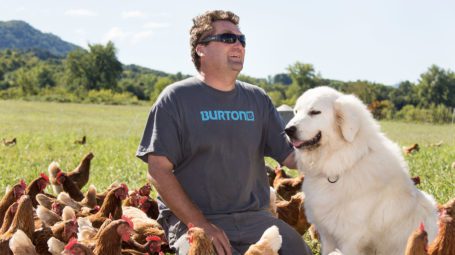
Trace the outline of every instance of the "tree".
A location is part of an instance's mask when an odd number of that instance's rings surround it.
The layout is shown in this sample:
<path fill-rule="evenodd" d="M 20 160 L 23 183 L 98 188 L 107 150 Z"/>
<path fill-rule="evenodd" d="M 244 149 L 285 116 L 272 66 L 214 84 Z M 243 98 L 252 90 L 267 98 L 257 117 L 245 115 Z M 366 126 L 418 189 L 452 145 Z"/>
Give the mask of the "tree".
<path fill-rule="evenodd" d="M 287 69 L 292 80 L 292 84 L 296 84 L 300 87 L 302 91 L 306 91 L 306 90 L 317 86 L 318 84 L 317 80 L 320 78 L 315 72 L 313 65 L 309 64 L 305 64 L 300 62 L 296 62 L 295 64 L 288 67 Z"/>
<path fill-rule="evenodd" d="M 155 102 L 162 90 L 169 85 L 174 82 L 173 80 L 168 77 L 159 77 L 154 87 L 154 89 L 150 97 L 151 102 Z"/>
<path fill-rule="evenodd" d="M 419 82 L 417 86 L 417 93 L 419 101 L 419 106 L 424 107 L 428 107 L 433 104 L 436 105 L 443 104 L 450 107 L 455 107 L 455 76 L 453 72 L 442 69 L 436 65 L 432 65 L 425 73 L 421 74 Z"/>
<path fill-rule="evenodd" d="M 96 90 L 105 89 L 117 90 L 117 83 L 121 76 L 122 70 L 122 65 L 116 57 L 116 50 L 114 45 L 112 42 L 108 42 L 105 46 L 99 44 L 91 45 L 89 43 L 89 52 L 82 50 L 77 50 L 69 53 L 65 62 L 65 78 L 67 84 L 72 90 L 76 90 L 81 87 L 87 91 L 94 89 Z"/>

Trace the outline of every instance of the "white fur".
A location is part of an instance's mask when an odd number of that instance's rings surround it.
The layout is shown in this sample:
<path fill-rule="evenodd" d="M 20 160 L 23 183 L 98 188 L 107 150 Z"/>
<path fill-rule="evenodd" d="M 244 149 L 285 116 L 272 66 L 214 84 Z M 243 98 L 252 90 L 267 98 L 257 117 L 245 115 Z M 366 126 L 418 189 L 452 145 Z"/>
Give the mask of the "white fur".
<path fill-rule="evenodd" d="M 421 221 L 425 224 L 430 243 L 437 235 L 437 212 L 435 200 L 429 195 L 417 189 L 410 178 L 407 165 L 398 146 L 381 133 L 379 126 L 365 106 L 359 99 L 351 95 L 346 95 L 327 87 L 318 87 L 307 91 L 297 101 L 294 118 L 288 123 L 287 128 L 295 125 L 297 140 L 311 140 L 320 131 L 322 135 L 318 146 L 310 149 L 296 149 L 296 157 L 298 168 L 306 175 L 302 188 L 305 194 L 305 210 L 309 221 L 316 225 L 322 241 L 322 254 L 326 255 L 337 248 L 343 253 L 351 255 L 362 254 L 392 255 L 404 253 L 408 237 Z M 334 184 L 327 179 L 338 180 Z M 320 110 L 320 114 L 313 113 Z"/>

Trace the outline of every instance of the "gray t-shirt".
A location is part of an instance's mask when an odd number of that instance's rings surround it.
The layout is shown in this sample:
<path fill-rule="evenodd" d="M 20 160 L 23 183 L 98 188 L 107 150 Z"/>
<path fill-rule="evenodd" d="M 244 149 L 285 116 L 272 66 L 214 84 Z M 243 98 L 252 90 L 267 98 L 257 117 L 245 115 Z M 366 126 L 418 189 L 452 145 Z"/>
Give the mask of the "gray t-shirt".
<path fill-rule="evenodd" d="M 285 136 L 283 123 L 269 98 L 263 90 L 255 86 L 239 81 L 232 91 L 225 92 L 214 89 L 196 78 L 192 77 L 168 86 L 161 94 L 151 111 L 136 155 L 147 163 L 147 153 L 167 157 L 174 166 L 174 174 L 190 198 L 205 215 L 223 214 L 264 209 L 269 205 L 269 186 L 264 165 L 264 156 L 269 156 L 281 163 L 293 150 Z"/>

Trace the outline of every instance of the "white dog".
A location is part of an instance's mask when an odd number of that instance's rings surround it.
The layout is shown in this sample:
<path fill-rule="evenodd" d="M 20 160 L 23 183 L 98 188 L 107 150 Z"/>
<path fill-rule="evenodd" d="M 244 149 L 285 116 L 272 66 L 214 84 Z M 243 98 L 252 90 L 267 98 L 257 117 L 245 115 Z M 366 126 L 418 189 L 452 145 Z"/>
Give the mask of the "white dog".
<path fill-rule="evenodd" d="M 352 95 L 345 95 L 329 87 L 318 87 L 307 91 L 298 99 L 294 110 L 295 115 L 286 126 L 286 132 L 295 148 L 297 164 L 306 177 L 302 188 L 305 194 L 305 210 L 309 221 L 315 225 L 320 235 L 322 244 L 322 254 L 326 255 L 337 248 L 344 254 L 353 255 L 379 254 L 384 255 L 404 254 L 407 240 L 410 234 L 423 222 L 430 242 L 434 239 L 437 233 L 437 210 L 435 201 L 431 196 L 417 189 L 410 178 L 407 167 L 399 147 L 381 133 L 379 126 L 365 106 L 358 98 Z"/>

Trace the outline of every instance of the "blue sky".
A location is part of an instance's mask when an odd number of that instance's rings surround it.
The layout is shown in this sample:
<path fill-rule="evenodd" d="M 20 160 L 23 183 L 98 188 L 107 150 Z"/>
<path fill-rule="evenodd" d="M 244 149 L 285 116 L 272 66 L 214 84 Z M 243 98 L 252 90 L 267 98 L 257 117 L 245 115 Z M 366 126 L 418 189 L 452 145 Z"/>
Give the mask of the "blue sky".
<path fill-rule="evenodd" d="M 75 0 L 53 1 L 0 0 L 0 21 L 24 20 L 43 32 L 52 33 L 67 41 L 86 47 L 88 43 L 104 43 L 111 40 L 116 44 L 120 61 L 125 64 L 136 64 L 171 73 L 196 74 L 189 53 L 188 33 L 193 17 L 211 9 L 223 9 L 233 11 L 240 16 L 240 28 L 247 38 L 246 57 L 243 74 L 261 78 L 279 73 L 286 72 L 286 68 L 297 61 L 313 64 L 317 72 L 326 78 L 348 81 L 361 79 L 392 85 L 405 80 L 416 82 L 421 74 L 432 64 L 455 71 L 455 1 L 443 0 L 370 0 L 318 0 L 281 1 L 237 0 L 209 1 L 139 0 L 99 1 Z"/>

